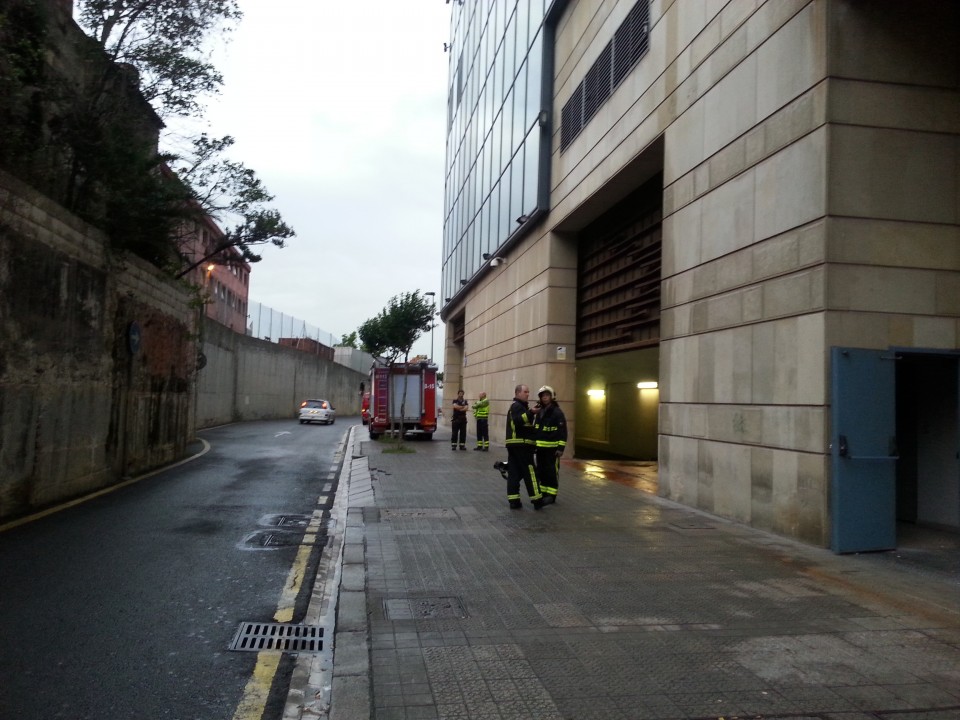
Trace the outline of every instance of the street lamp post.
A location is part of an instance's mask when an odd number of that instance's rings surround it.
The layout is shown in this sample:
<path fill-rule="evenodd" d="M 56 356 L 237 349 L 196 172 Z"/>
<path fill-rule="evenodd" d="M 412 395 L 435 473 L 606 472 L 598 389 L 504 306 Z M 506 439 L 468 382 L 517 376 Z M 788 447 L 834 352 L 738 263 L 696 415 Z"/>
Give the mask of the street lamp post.
<path fill-rule="evenodd" d="M 432 291 L 430 292 L 425 292 L 424 295 L 432 297 L 433 307 L 433 313 L 431 319 L 431 342 L 430 361 L 435 363 L 434 354 L 434 333 L 436 309 L 436 304 L 435 299 L 436 293 Z"/>

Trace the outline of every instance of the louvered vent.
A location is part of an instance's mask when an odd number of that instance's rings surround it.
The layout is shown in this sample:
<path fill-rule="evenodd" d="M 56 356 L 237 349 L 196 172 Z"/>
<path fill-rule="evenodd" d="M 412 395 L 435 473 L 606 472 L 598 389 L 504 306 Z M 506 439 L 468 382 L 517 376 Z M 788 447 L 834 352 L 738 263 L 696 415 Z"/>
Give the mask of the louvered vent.
<path fill-rule="evenodd" d="M 649 0 L 640 0 L 630 11 L 620 27 L 615 31 L 613 40 L 605 46 L 581 82 L 561 110 L 561 127 L 560 150 L 565 150 L 578 135 L 648 50 L 649 44 Z"/>

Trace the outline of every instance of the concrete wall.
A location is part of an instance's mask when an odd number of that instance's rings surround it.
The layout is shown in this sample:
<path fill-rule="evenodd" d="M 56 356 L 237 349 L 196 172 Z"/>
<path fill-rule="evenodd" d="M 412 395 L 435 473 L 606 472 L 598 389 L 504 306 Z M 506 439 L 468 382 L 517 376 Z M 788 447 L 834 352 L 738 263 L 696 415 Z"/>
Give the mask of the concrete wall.
<path fill-rule="evenodd" d="M 202 327 L 201 351 L 207 363 L 197 374 L 196 399 L 196 425 L 201 428 L 237 421 L 295 417 L 301 401 L 308 398 L 322 398 L 330 400 L 340 417 L 360 415 L 360 382 L 367 382 L 367 375 L 330 360 L 319 358 L 312 354 L 233 332 L 216 322 L 205 320 Z"/>
<path fill-rule="evenodd" d="M 133 258 L 120 260 L 105 253 L 105 237 L 46 198 L 6 174 L 0 173 L 0 448 L 0 518 L 15 516 L 113 484 L 122 477 L 181 458 L 192 434 L 190 376 L 193 367 L 192 318 L 188 295 L 180 284 L 159 276 L 155 270 Z M 132 322 L 141 329 L 135 353 L 128 341 Z"/>

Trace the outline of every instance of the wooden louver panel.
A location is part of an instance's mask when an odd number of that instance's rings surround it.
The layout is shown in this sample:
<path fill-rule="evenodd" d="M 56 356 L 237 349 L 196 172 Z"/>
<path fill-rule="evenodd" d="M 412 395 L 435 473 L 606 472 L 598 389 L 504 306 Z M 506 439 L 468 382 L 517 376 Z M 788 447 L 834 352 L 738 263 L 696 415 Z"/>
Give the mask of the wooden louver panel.
<path fill-rule="evenodd" d="M 599 221 L 585 230 L 580 240 L 578 297 L 577 357 L 586 357 L 656 345 L 660 337 L 661 224 L 662 216 L 660 181 L 658 177 Z"/>

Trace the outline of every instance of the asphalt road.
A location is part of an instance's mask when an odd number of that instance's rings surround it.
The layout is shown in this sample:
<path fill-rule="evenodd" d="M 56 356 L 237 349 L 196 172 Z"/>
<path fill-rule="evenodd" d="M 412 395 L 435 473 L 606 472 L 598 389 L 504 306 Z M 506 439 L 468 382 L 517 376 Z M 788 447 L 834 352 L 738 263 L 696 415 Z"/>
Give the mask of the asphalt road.
<path fill-rule="evenodd" d="M 318 497 L 333 484 L 335 454 L 352 419 L 342 417 L 333 426 L 299 425 L 295 419 L 230 425 L 200 433 L 211 447 L 203 456 L 47 517 L 0 533 L 0 718 L 6 720 L 52 719 L 125 720 L 129 718 L 233 719 L 257 663 L 257 653 L 227 650 L 240 622 L 273 622 L 300 546 L 263 547 L 259 541 L 279 514 L 309 515 L 317 506 Z M 285 655 L 276 673 L 264 718 L 280 718 L 292 663 Z M 301 590 L 291 602 L 294 622 L 303 615 L 322 548 L 313 546 Z"/>

